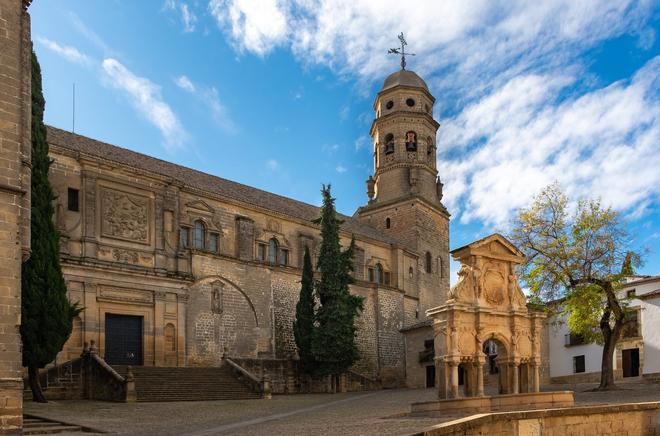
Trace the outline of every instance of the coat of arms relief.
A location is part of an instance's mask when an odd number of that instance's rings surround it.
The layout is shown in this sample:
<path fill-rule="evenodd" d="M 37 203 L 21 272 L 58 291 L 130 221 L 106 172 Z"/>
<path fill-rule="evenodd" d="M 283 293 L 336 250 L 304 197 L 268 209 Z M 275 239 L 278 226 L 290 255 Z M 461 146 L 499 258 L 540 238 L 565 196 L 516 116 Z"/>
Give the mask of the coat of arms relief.
<path fill-rule="evenodd" d="M 128 241 L 149 244 L 149 233 L 148 212 L 149 202 L 148 198 L 109 189 L 103 189 L 102 194 L 101 223 L 102 234 L 107 237 L 129 240 Z"/>

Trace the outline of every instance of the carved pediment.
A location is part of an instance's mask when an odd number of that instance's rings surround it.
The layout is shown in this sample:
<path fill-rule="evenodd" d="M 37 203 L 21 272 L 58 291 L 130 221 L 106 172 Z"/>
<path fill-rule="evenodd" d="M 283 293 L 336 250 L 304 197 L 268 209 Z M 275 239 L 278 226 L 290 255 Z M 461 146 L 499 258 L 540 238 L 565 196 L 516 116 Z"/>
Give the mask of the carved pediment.
<path fill-rule="evenodd" d="M 500 234 L 493 234 L 464 246 L 458 248 L 451 251 L 452 257 L 457 260 L 465 260 L 472 256 L 481 256 L 487 258 L 506 260 L 521 264 L 524 259 L 524 254 L 519 250 L 513 244 Z"/>
<path fill-rule="evenodd" d="M 214 213 L 214 210 L 209 204 L 202 200 L 194 200 L 187 203 L 186 202 L 186 207 L 199 211 L 210 213 Z"/>

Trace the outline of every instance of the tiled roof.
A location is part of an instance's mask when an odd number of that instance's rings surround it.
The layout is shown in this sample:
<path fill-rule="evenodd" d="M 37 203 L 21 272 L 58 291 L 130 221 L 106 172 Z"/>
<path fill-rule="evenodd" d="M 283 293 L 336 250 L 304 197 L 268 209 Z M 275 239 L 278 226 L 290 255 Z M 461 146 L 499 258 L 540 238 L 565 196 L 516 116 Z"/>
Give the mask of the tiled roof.
<path fill-rule="evenodd" d="M 185 167 L 155 158 L 123 148 L 59 129 L 51 126 L 47 126 L 48 142 L 59 147 L 153 173 L 169 177 L 187 186 L 209 192 L 248 205 L 252 205 L 262 208 L 287 216 L 308 222 L 319 217 L 319 208 L 315 206 L 245 185 Z M 387 243 L 393 243 L 403 246 L 403 243 L 356 218 L 338 214 L 345 221 L 342 227 L 347 232 Z"/>
<path fill-rule="evenodd" d="M 429 327 L 433 325 L 433 319 L 429 318 L 427 319 L 419 322 L 406 327 L 404 327 L 399 330 L 400 332 L 404 332 L 413 330 L 426 327 Z"/>

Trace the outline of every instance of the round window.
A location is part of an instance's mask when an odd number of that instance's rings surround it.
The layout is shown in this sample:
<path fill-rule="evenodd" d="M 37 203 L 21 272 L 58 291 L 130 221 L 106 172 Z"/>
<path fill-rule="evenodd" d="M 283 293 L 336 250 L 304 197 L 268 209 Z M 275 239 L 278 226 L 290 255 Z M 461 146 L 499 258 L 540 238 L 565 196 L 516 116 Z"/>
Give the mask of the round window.
<path fill-rule="evenodd" d="M 394 101 L 389 101 L 386 103 L 386 107 L 389 111 L 389 109 L 392 109 L 394 103 L 392 102 Z"/>
<path fill-rule="evenodd" d="M 415 104 L 415 100 L 411 98 L 409 98 L 406 100 L 406 104 L 410 107 L 413 107 Z"/>

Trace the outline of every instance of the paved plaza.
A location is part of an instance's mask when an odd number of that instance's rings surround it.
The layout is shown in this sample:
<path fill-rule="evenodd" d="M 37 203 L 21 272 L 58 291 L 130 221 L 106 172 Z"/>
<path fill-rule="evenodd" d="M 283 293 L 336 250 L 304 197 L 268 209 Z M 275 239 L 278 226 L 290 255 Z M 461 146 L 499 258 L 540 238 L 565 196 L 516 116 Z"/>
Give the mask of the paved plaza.
<path fill-rule="evenodd" d="M 440 422 L 439 418 L 409 418 L 404 416 L 412 402 L 435 400 L 434 389 L 414 390 L 407 389 L 338 394 L 307 394 L 283 396 L 276 396 L 271 400 L 254 400 L 156 403 L 115 403 L 95 401 L 54 401 L 47 404 L 25 403 L 25 413 L 78 424 L 116 434 L 165 435 L 193 435 L 240 434 L 254 435 L 273 434 L 291 435 L 320 434 L 329 435 L 406 434 L 424 429 Z M 576 402 L 582 405 L 612 403 L 655 401 L 660 400 L 660 384 L 627 383 L 621 385 L 621 390 L 605 393 L 588 391 L 596 386 L 592 384 L 569 385 L 553 385 L 543 390 L 555 390 L 574 389 Z"/>

